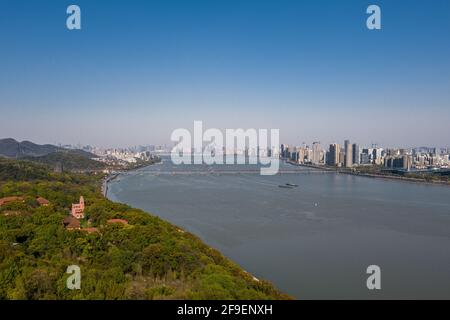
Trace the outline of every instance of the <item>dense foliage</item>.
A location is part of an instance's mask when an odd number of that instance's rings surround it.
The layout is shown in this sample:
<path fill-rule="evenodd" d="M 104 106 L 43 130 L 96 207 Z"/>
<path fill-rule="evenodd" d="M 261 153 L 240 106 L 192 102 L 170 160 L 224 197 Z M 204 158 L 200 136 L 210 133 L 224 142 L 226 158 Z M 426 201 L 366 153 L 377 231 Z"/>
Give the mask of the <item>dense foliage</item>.
<path fill-rule="evenodd" d="M 104 169 L 106 165 L 98 161 L 93 160 L 89 158 L 86 154 L 83 154 L 81 150 L 69 150 L 67 151 L 60 151 L 37 157 L 30 157 L 24 158 L 27 160 L 44 164 L 48 165 L 49 167 L 57 169 L 58 167 L 62 171 L 91 171 Z"/>
<path fill-rule="evenodd" d="M 0 159 L 0 197 L 15 196 L 24 196 L 24 201 L 5 204 L 0 207 L 0 299 L 217 299 L 284 299 L 289 297 L 280 293 L 269 283 L 256 280 L 218 252 L 207 246 L 194 236 L 154 216 L 122 204 L 112 202 L 104 198 L 99 190 L 101 177 L 94 175 L 67 173 L 59 174 L 48 171 L 46 167 L 25 161 Z M 98 227 L 99 233 L 89 233 L 77 230 L 67 231 L 62 224 L 72 202 L 76 202 L 81 194 L 86 200 L 86 218 L 81 225 L 85 227 Z M 81 267 L 81 290 L 66 289 L 67 267 L 74 264 Z M 121 218 L 129 221 L 128 225 L 105 223 L 109 218 Z M 39 196 L 50 200 L 50 206 L 39 206 L 35 199 Z"/>

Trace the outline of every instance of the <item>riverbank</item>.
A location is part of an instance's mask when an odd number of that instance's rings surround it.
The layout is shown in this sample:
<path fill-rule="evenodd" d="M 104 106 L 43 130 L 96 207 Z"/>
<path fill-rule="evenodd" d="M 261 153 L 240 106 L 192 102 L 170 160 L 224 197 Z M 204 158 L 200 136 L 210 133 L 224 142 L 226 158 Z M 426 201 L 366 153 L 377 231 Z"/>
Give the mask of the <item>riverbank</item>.
<path fill-rule="evenodd" d="M 420 178 L 408 177 L 391 174 L 371 173 L 361 172 L 354 169 L 338 168 L 317 165 L 309 164 L 300 164 L 289 161 L 286 161 L 286 163 L 294 166 L 298 166 L 316 169 L 328 172 L 334 172 L 340 174 L 346 174 L 359 176 L 363 177 L 387 179 L 408 182 L 420 183 L 424 184 L 443 185 L 450 186 L 450 181 L 434 180 L 428 180 L 424 178 Z"/>
<path fill-rule="evenodd" d="M 450 186 L 450 182 L 445 181 L 433 180 L 429 180 L 417 178 L 399 176 L 395 175 L 378 174 L 364 173 L 360 172 L 342 171 L 337 173 L 347 174 L 365 177 L 384 179 L 388 179 L 393 180 L 409 182 L 420 183 L 424 184 L 441 185 Z"/>
<path fill-rule="evenodd" d="M 121 173 L 122 172 L 116 172 L 118 173 L 113 173 L 108 175 L 102 180 L 101 191 L 104 197 L 107 198 L 108 187 L 108 183 L 117 178 Z"/>
<path fill-rule="evenodd" d="M 102 193 L 105 198 L 109 201 L 116 203 L 123 204 L 119 202 L 108 198 L 108 184 L 118 178 L 122 174 L 136 170 L 140 168 L 162 163 L 162 161 L 158 161 L 153 163 L 146 166 L 142 166 L 138 168 L 131 168 L 127 170 L 118 171 L 110 174 L 105 177 L 102 182 Z M 256 277 L 251 273 L 243 269 L 242 271 L 245 275 L 250 277 L 255 283 L 260 283 L 264 286 L 270 282 L 260 279 Z M 281 299 L 287 300 L 291 300 L 293 298 L 289 295 L 280 292 Z M 188 232 L 176 226 L 175 227 L 181 234 L 185 234 Z M 218 250 L 212 247 L 211 247 L 211 250 Z M 167 220 L 169 224 L 172 223 Z M 241 268 L 240 266 L 237 267 Z M 220 252 L 220 250 L 217 251 Z"/>
<path fill-rule="evenodd" d="M 26 201 L 1 205 L 0 211 L 0 228 L 2 253 L 9 258 L 0 263 L 0 274 L 9 274 L 0 283 L 0 299 L 100 300 L 187 299 L 257 300 L 274 299 L 292 299 L 279 291 L 271 284 L 263 280 L 258 281 L 236 264 L 192 234 L 145 211 L 106 199 L 99 191 L 100 180 L 105 177 L 98 174 L 56 173 L 43 165 L 14 159 L 0 159 L 0 198 L 15 196 L 23 197 Z M 82 221 L 95 231 L 87 233 L 82 229 L 67 229 L 63 224 L 75 199 L 79 199 L 81 194 L 85 200 L 85 217 Z M 81 290 L 66 290 L 67 275 L 65 271 L 68 265 L 80 266 L 82 274 Z M 37 206 L 35 200 L 38 196 L 45 197 L 49 202 L 49 206 Z M 112 219 L 120 219 L 123 223 L 110 223 Z M 14 210 L 14 215 L 4 214 Z"/>
<path fill-rule="evenodd" d="M 156 164 L 161 163 L 161 157 L 160 159 L 159 157 L 155 159 L 150 161 L 144 162 L 142 162 L 136 165 L 133 165 L 128 168 L 123 168 L 123 170 L 118 171 L 114 171 L 108 174 L 102 179 L 101 188 L 101 192 L 106 199 L 107 197 L 108 187 L 108 183 L 116 179 L 120 174 L 131 171 L 146 167 L 152 165 Z"/>

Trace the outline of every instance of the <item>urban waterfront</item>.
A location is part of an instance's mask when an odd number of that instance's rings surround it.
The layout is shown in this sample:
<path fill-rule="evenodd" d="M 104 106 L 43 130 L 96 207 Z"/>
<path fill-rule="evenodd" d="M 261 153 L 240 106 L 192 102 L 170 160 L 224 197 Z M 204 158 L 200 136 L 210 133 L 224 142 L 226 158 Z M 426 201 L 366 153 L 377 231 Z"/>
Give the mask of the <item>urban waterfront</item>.
<path fill-rule="evenodd" d="M 271 281 L 281 290 L 299 299 L 326 298 L 450 298 L 450 188 L 446 186 L 404 182 L 355 176 L 281 164 L 280 173 L 274 176 L 260 176 L 258 166 L 247 165 L 213 166 L 194 165 L 174 166 L 168 158 L 164 158 L 162 163 L 122 174 L 109 183 L 108 195 L 110 199 L 144 209 L 193 233 L 234 261 L 256 277 Z M 366 286 L 366 267 L 373 264 L 381 266 L 381 290 L 369 291 Z M 294 185 L 288 188 L 279 188 L 287 184 Z"/>

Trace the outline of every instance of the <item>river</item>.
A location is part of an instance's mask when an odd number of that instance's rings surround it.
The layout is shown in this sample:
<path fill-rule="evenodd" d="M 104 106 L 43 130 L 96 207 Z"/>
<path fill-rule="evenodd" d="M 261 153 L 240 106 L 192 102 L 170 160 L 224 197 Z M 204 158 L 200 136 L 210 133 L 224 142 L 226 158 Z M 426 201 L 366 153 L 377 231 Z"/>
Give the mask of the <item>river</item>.
<path fill-rule="evenodd" d="M 257 166 L 247 165 L 219 166 L 187 165 L 175 166 L 166 157 L 162 163 L 122 174 L 109 183 L 108 194 L 109 198 L 147 211 L 190 231 L 234 261 L 256 277 L 268 280 L 281 290 L 299 299 L 418 299 L 450 299 L 450 187 L 355 176 L 281 164 L 281 173 L 273 176 L 260 176 Z M 381 290 L 368 290 L 366 284 L 368 265 L 378 265 L 381 269 Z M 287 183 L 299 185 L 291 188 L 279 188 Z"/>

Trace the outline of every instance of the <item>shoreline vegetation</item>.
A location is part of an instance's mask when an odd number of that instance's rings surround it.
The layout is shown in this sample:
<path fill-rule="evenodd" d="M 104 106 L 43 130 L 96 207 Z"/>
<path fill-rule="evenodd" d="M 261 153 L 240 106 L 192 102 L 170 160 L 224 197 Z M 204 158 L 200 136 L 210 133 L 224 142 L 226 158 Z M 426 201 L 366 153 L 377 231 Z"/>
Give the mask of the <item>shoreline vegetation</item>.
<path fill-rule="evenodd" d="M 130 165 L 126 167 L 122 167 L 122 169 L 120 170 L 114 170 L 110 172 L 108 172 L 104 178 L 102 180 L 101 188 L 101 192 L 106 199 L 107 197 L 108 187 L 108 183 L 114 180 L 121 174 L 127 172 L 132 171 L 152 165 L 159 163 L 161 163 L 161 157 L 157 157 L 150 160 L 146 161 L 141 160 L 134 164 L 130 164 Z"/>
<path fill-rule="evenodd" d="M 346 174 L 372 178 L 377 178 L 394 180 L 408 182 L 427 184 L 443 185 L 450 186 L 450 177 L 445 177 L 446 179 L 434 176 L 433 177 L 434 173 L 422 173 L 418 174 L 411 172 L 405 172 L 402 174 L 398 174 L 387 171 L 382 171 L 380 167 L 369 167 L 361 166 L 353 168 L 347 168 L 324 166 L 320 165 L 306 164 L 301 164 L 295 163 L 291 161 L 286 160 L 286 164 L 287 163 L 294 166 L 298 166 L 316 169 L 329 172 L 334 172 L 338 174 Z"/>
<path fill-rule="evenodd" d="M 25 160 L 0 158 L 0 198 L 9 200 L 0 203 L 0 299 L 19 299 L 32 300 L 37 299 L 60 300 L 85 299 L 215 299 L 249 300 L 260 299 L 293 299 L 288 295 L 280 292 L 269 282 L 257 279 L 194 235 L 149 213 L 105 198 L 102 187 L 109 177 L 105 172 L 55 172 L 50 166 Z M 70 213 L 70 206 L 82 195 L 86 201 L 85 218 L 81 221 L 82 229 L 67 230 L 62 222 Z M 69 276 L 66 272 L 69 265 L 79 265 L 81 270 L 81 290 L 67 290 L 66 283 Z M 121 219 L 127 224 L 108 222 Z M 84 233 L 84 229 L 97 231 Z M 117 171 L 110 179 L 118 176 Z M 42 198 L 47 201 L 43 205 Z"/>

